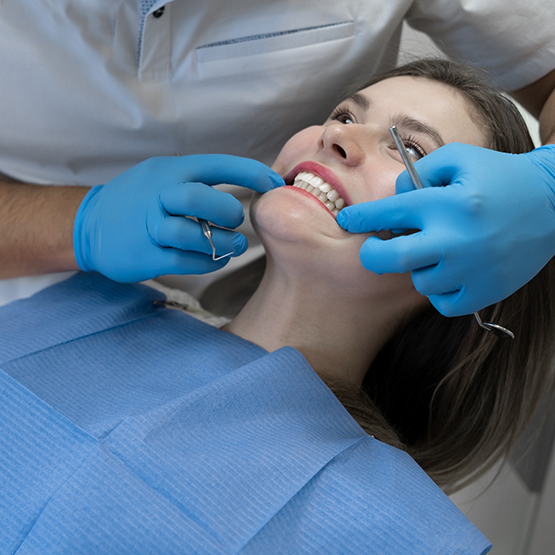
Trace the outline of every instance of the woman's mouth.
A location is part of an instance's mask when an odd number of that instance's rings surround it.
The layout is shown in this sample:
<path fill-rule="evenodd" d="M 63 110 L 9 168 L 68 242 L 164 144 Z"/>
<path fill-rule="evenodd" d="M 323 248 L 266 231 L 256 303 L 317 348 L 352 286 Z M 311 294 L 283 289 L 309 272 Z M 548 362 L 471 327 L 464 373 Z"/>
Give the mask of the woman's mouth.
<path fill-rule="evenodd" d="M 342 208 L 346 205 L 345 201 L 334 188 L 320 177 L 308 171 L 301 171 L 295 178 L 292 186 L 302 189 L 309 193 L 322 202 L 327 209 L 336 217 Z"/>

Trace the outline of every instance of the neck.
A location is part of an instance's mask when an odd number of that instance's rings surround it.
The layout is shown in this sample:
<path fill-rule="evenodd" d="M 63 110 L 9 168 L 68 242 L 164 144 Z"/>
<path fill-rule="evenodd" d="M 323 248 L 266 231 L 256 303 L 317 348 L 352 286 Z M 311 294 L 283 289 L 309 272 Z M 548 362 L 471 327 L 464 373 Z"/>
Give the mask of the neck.
<path fill-rule="evenodd" d="M 271 352 L 288 345 L 301 352 L 315 371 L 322 376 L 341 379 L 360 385 L 373 359 L 398 326 L 406 309 L 395 302 L 383 295 L 373 297 L 369 294 L 363 299 L 336 285 L 323 279 L 315 281 L 313 277 L 304 279 L 300 276 L 292 276 L 273 267 L 269 259 L 267 270 L 259 288 L 235 319 L 223 329 L 256 344 Z"/>

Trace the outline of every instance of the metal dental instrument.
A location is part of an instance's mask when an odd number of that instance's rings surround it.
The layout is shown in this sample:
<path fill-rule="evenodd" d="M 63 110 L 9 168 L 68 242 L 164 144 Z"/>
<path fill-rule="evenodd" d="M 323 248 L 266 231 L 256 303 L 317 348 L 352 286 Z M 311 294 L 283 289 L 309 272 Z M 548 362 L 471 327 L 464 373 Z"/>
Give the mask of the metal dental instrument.
<path fill-rule="evenodd" d="M 403 162 L 410 177 L 416 189 L 422 189 L 423 186 L 415 169 L 411 159 L 407 151 L 403 141 L 396 126 L 391 126 L 389 130 L 392 136 L 396 146 L 402 158 Z"/>
<path fill-rule="evenodd" d="M 216 248 L 214 244 L 212 236 L 212 232 L 208 221 L 200 218 L 196 218 L 201 225 L 204 236 L 208 239 L 212 249 L 212 260 L 217 261 L 232 255 L 233 251 L 228 253 L 221 256 L 216 257 Z"/>
<path fill-rule="evenodd" d="M 401 156 L 408 173 L 416 189 L 422 189 L 423 186 L 416 172 L 415 168 L 402 139 L 396 126 L 391 126 L 389 130 L 392 136 L 396 146 Z M 491 332 L 498 337 L 514 339 L 514 334 L 509 330 L 497 324 L 483 322 L 478 312 L 474 312 L 474 316 L 479 326 L 489 332 Z"/>
<path fill-rule="evenodd" d="M 496 324 L 490 323 L 483 323 L 477 311 L 473 313 L 479 326 L 488 331 L 490 331 L 495 335 L 499 337 L 506 338 L 514 339 L 514 334 L 508 329 Z"/>

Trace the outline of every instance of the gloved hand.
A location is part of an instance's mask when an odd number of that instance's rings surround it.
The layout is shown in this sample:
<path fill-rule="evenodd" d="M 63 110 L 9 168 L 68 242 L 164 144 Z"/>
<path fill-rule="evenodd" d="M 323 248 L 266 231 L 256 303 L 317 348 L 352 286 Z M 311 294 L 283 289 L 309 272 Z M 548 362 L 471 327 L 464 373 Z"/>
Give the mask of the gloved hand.
<path fill-rule="evenodd" d="M 345 208 L 338 214 L 337 221 L 347 231 L 356 233 L 384 230 L 422 230 L 413 234 L 383 240 L 373 236 L 366 240 L 359 253 L 363 267 L 378 274 L 411 272 L 414 285 L 421 294 L 427 295 L 438 311 L 447 316 L 469 314 L 506 298 L 534 277 L 555 253 L 555 145 L 546 145 L 526 154 L 512 155 L 469 145 L 452 143 L 442 147 L 414 164 L 425 189 L 415 191 L 406 170 L 397 178 L 397 195 L 370 203 L 360 204 Z"/>
<path fill-rule="evenodd" d="M 234 228 L 242 223 L 244 215 L 241 203 L 231 195 L 209 186 L 224 183 L 240 185 L 262 193 L 284 184 L 283 179 L 265 165 L 249 159 L 226 155 L 190 155 L 192 156 L 151 158 L 131 168 L 105 185 L 92 188 L 80 205 L 74 224 L 74 252 L 79 267 L 85 271 L 97 271 L 116 281 L 127 282 L 141 281 L 165 274 L 201 274 L 216 270 L 224 266 L 230 258 L 212 261 L 212 249 L 198 222 L 182 216 L 192 216 L 205 219 L 219 226 Z M 239 233 L 211 227 L 218 256 L 233 251 L 235 256 L 242 254 L 248 245 L 245 237 Z"/>

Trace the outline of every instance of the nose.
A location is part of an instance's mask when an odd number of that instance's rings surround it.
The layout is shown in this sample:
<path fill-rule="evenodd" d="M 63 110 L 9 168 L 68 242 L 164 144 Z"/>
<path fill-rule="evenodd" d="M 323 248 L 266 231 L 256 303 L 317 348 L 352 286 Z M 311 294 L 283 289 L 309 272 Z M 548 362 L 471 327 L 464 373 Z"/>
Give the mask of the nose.
<path fill-rule="evenodd" d="M 361 147 L 357 138 L 357 133 L 353 124 L 349 125 L 338 124 L 325 127 L 318 141 L 318 147 L 327 155 L 349 166 L 356 166 L 361 164 L 364 159 L 364 151 Z"/>

